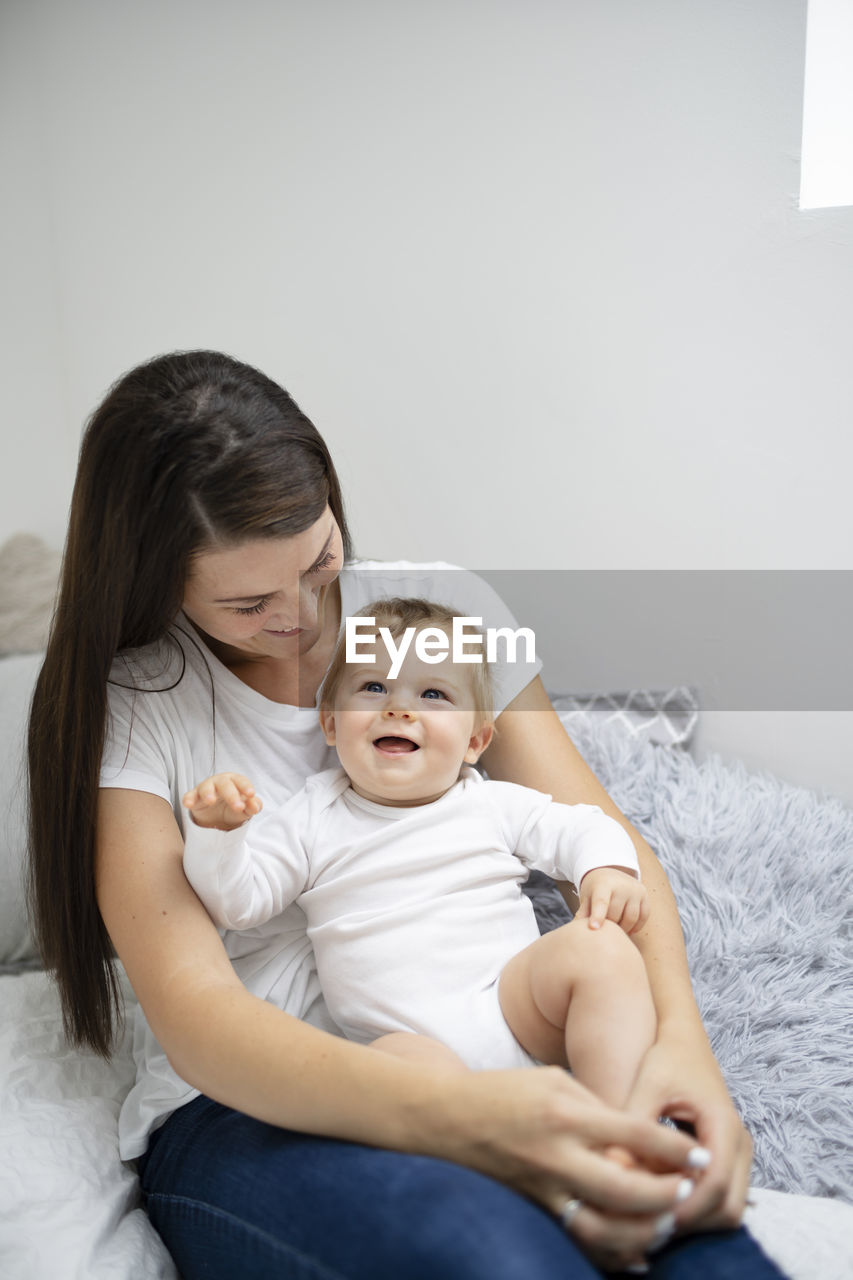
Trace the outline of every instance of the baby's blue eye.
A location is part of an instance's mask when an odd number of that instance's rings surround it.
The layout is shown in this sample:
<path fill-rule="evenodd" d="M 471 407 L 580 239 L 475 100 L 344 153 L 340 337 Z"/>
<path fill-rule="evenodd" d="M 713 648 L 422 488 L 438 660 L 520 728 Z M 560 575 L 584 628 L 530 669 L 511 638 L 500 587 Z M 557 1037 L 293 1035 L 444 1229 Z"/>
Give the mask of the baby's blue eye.
<path fill-rule="evenodd" d="M 378 681 L 368 681 L 364 687 L 365 691 L 373 693 L 384 693 L 385 691 L 384 685 Z"/>
<path fill-rule="evenodd" d="M 436 700 L 445 698 L 445 695 L 439 690 L 432 688 L 424 690 L 421 696 L 426 699 Z"/>

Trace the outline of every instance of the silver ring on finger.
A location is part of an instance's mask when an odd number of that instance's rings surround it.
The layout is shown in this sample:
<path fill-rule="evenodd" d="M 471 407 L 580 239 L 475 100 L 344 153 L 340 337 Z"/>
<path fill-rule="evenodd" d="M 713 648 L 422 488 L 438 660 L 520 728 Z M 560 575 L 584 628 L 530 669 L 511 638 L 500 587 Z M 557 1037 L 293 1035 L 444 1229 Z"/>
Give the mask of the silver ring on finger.
<path fill-rule="evenodd" d="M 577 1198 L 569 1198 L 564 1203 L 558 1215 L 561 1225 L 567 1232 L 571 1232 L 572 1223 L 580 1210 L 583 1206 L 583 1202 Z"/>

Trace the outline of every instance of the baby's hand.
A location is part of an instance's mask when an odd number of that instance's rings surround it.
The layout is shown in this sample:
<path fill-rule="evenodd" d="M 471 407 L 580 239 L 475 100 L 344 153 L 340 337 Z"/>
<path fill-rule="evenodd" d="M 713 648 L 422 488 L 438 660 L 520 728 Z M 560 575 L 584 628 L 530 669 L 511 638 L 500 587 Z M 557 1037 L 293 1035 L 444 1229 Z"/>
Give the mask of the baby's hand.
<path fill-rule="evenodd" d="M 648 891 L 630 872 L 611 867 L 592 869 L 583 876 L 579 890 L 580 905 L 576 918 L 589 918 L 589 928 L 598 929 L 604 920 L 608 919 L 620 925 L 628 935 L 643 927 L 649 917 Z"/>
<path fill-rule="evenodd" d="M 221 773 L 206 779 L 184 795 L 183 804 L 189 811 L 194 823 L 202 827 L 228 831 L 239 827 L 262 808 L 262 803 L 255 793 L 254 787 L 245 776 L 233 773 Z"/>

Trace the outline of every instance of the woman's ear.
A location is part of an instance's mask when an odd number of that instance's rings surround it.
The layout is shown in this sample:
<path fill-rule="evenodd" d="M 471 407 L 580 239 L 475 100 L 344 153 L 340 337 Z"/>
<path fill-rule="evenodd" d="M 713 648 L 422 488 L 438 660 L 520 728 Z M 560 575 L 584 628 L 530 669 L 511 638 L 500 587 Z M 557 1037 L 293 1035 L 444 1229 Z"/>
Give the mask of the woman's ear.
<path fill-rule="evenodd" d="M 465 763 L 475 764 L 481 755 L 488 747 L 494 734 L 494 725 L 490 723 L 483 723 L 470 739 L 469 745 L 464 757 Z"/>
<path fill-rule="evenodd" d="M 319 717 L 320 723 L 327 745 L 333 746 L 336 743 L 334 714 L 331 708 L 324 704 L 319 708 Z"/>

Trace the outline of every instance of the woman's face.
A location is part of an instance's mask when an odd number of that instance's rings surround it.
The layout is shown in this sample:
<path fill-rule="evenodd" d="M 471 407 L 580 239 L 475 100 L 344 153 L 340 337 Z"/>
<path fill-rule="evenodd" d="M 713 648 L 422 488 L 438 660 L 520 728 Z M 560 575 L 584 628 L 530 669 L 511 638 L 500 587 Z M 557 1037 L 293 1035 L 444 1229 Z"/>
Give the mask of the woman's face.
<path fill-rule="evenodd" d="M 254 657 L 285 658 L 308 652 L 323 632 L 325 596 L 341 568 L 343 551 L 340 530 L 328 506 L 319 519 L 302 533 L 280 538 L 258 538 L 224 548 L 204 551 L 193 558 L 185 590 L 183 610 L 195 625 L 213 639 Z"/>

